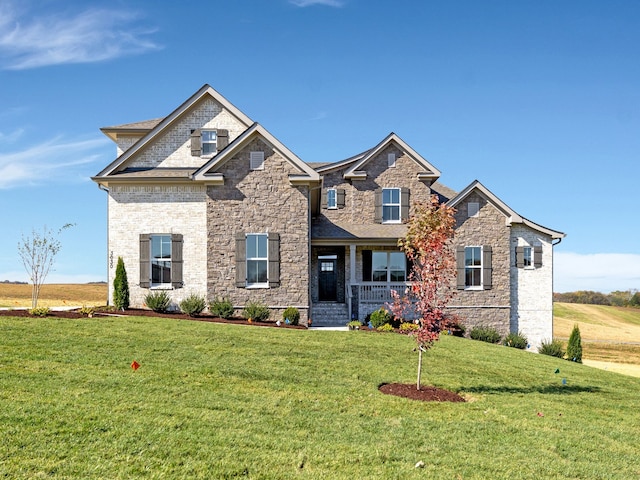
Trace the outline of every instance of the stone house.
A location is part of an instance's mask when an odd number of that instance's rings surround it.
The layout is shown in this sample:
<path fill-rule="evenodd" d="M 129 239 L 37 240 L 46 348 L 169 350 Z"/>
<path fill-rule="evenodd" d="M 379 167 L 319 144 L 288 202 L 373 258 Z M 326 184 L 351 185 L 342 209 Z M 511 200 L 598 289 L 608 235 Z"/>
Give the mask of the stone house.
<path fill-rule="evenodd" d="M 540 226 L 518 215 L 477 180 L 457 194 L 439 182 L 440 172 L 393 132 L 368 151 L 342 161 L 320 164 L 305 163 L 259 124 L 254 122 L 207 84 L 165 118 L 100 129 L 117 144 L 117 158 L 92 179 L 108 194 L 108 275 L 110 300 L 117 257 L 123 257 L 128 273 L 132 305 L 143 306 L 145 296 L 153 289 L 166 289 L 175 305 L 191 293 L 229 299 L 238 310 L 252 300 L 267 304 L 275 316 L 290 305 L 299 309 L 303 323 L 313 319 L 313 325 L 344 325 L 351 319 L 362 319 L 389 300 L 391 289 L 404 289 L 407 276 L 406 260 L 397 245 L 416 201 L 427 201 L 432 194 L 456 208 L 457 295 L 450 307 L 469 326 L 476 324 L 492 325 L 503 333 L 523 331 L 534 346 L 552 337 L 552 281 L 553 247 L 565 234 Z"/>

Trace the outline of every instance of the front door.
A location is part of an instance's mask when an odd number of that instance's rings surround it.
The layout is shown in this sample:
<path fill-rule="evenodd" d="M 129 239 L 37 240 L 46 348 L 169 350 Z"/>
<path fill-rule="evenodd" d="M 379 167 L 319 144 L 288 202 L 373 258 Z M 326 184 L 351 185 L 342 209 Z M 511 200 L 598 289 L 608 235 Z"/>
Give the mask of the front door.
<path fill-rule="evenodd" d="M 319 301 L 337 301 L 337 259 L 334 258 L 326 259 L 319 258 Z"/>

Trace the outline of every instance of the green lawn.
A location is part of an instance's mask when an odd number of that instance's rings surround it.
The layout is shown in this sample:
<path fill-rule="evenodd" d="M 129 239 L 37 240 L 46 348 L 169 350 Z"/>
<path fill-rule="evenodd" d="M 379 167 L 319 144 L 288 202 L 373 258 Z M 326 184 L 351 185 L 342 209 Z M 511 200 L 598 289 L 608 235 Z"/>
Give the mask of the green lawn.
<path fill-rule="evenodd" d="M 637 478 L 640 474 L 640 380 L 565 361 L 465 339 L 445 337 L 425 356 L 424 382 L 459 392 L 471 400 L 467 403 L 422 403 L 379 394 L 377 387 L 382 382 L 414 382 L 416 359 L 411 339 L 395 334 L 290 330 L 146 318 L 99 318 L 80 320 L 0 318 L 0 478 L 186 478 L 431 479 L 562 478 L 585 479 Z M 129 367 L 134 358 L 142 365 L 136 372 Z M 425 463 L 423 470 L 414 468 L 419 460 Z"/>

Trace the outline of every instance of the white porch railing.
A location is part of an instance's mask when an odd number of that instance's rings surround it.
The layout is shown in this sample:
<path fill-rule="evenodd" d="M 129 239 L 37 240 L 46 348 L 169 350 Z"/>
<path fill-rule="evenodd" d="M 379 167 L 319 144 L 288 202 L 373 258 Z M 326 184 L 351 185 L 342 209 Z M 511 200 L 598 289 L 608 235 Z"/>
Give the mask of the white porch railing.
<path fill-rule="evenodd" d="M 367 283 L 358 285 L 359 293 L 358 297 L 361 304 L 366 303 L 370 303 L 377 304 L 381 306 L 387 302 L 392 302 L 391 290 L 396 290 L 401 295 L 403 295 L 407 285 L 406 283 Z"/>

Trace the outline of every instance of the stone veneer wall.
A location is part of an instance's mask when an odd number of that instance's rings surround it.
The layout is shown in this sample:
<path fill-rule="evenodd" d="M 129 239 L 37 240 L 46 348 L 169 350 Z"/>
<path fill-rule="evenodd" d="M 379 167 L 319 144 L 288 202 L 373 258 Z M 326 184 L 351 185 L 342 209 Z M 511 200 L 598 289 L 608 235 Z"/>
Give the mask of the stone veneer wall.
<path fill-rule="evenodd" d="M 165 168 L 196 167 L 202 166 L 208 159 L 191 156 L 191 130 L 202 128 L 221 128 L 229 130 L 229 144 L 250 126 L 245 125 L 211 98 L 207 97 L 203 99 L 178 121 L 165 131 L 161 137 L 145 148 L 128 166 L 138 168 L 146 168 L 161 167 Z"/>
<path fill-rule="evenodd" d="M 300 309 L 301 322 L 307 322 L 309 306 L 309 190 L 308 186 L 291 186 L 288 174 L 300 174 L 299 170 L 263 140 L 255 138 L 250 144 L 218 169 L 224 176 L 224 185 L 207 187 L 208 266 L 208 298 L 222 297 L 230 299 L 239 310 L 250 301 L 259 301 L 268 305 L 273 311 L 273 318 L 279 317 L 281 311 L 289 305 Z M 280 286 L 273 288 L 236 288 L 235 237 L 237 232 L 252 233 L 276 232 L 280 234 Z M 265 151 L 264 170 L 250 171 L 249 166 L 250 151 Z"/>
<path fill-rule="evenodd" d="M 108 246 L 108 265 L 109 299 L 112 304 L 113 282 L 118 256 L 123 256 L 129 284 L 132 307 L 142 307 L 149 289 L 139 287 L 139 234 L 167 234 L 178 233 L 183 235 L 183 288 L 169 290 L 169 294 L 175 305 L 191 293 L 205 295 L 207 286 L 206 277 L 206 247 L 207 243 L 206 228 L 206 196 L 205 187 L 200 185 L 113 185 L 109 187 L 108 208 L 109 233 Z"/>
<path fill-rule="evenodd" d="M 456 220 L 456 228 L 454 240 L 454 245 L 475 246 L 490 245 L 492 249 L 492 288 L 488 290 L 458 290 L 456 295 L 450 303 L 449 312 L 457 314 L 467 328 L 467 333 L 473 326 L 482 325 L 496 328 L 503 336 L 510 332 L 511 303 L 510 265 L 512 261 L 510 249 L 510 227 L 505 224 L 505 216 L 484 198 L 480 195 L 472 193 L 459 205 L 455 216 Z M 467 207 L 469 202 L 478 202 L 480 209 L 477 217 L 468 217 Z"/>
<path fill-rule="evenodd" d="M 512 295 L 511 332 L 521 331 L 527 337 L 532 351 L 537 351 L 542 341 L 551 341 L 553 336 L 553 249 L 551 237 L 523 225 L 512 226 L 511 239 L 513 261 L 511 265 L 511 289 Z M 516 268 L 515 263 L 515 250 L 517 246 L 542 246 L 542 266 L 538 268 Z"/>

